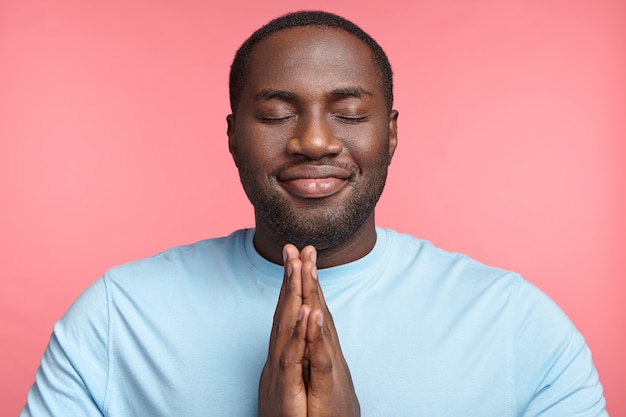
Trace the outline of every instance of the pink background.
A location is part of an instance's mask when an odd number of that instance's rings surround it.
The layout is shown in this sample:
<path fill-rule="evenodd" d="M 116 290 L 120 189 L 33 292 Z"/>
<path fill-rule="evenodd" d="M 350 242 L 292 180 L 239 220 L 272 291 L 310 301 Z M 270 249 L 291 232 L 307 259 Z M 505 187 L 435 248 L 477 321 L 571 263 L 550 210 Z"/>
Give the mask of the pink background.
<path fill-rule="evenodd" d="M 281 1 L 140 1 L 0 0 L 0 316 L 0 416 L 15 415 L 22 406 L 54 323 L 90 282 L 113 265 L 151 254 L 173 245 L 225 234 L 236 228 L 253 225 L 252 210 L 240 188 L 226 141 L 227 75 L 233 52 L 252 30 L 276 15 L 298 9 L 320 8 L 346 15 L 371 33 L 387 51 L 395 70 L 400 138 L 389 181 L 377 213 L 378 223 L 428 239 L 448 250 L 465 252 L 484 262 L 519 271 L 557 301 L 587 338 L 604 386 L 610 414 L 625 417 L 626 287 L 623 264 L 618 262 L 626 248 L 626 9 L 624 1 L 440 1 L 391 2 Z"/>

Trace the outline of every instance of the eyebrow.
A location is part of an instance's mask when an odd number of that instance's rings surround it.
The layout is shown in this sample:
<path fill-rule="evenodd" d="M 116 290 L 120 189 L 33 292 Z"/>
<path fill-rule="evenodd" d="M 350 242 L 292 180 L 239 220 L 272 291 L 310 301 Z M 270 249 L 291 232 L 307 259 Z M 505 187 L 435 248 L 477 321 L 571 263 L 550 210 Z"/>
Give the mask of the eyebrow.
<path fill-rule="evenodd" d="M 284 90 L 264 89 L 255 95 L 255 101 L 266 101 L 274 99 L 292 100 L 297 97 L 295 93 L 288 91 Z"/>
<path fill-rule="evenodd" d="M 372 93 L 360 87 L 346 87 L 333 90 L 326 95 L 333 101 L 341 100 L 347 98 L 354 98 L 363 99 L 371 97 Z M 292 100 L 297 99 L 297 94 L 293 92 L 285 90 L 265 89 L 257 93 L 255 96 L 255 101 L 268 101 L 273 99 Z"/>
<path fill-rule="evenodd" d="M 331 98 L 335 100 L 339 100 L 352 97 L 353 98 L 365 99 L 370 97 L 374 94 L 360 87 L 344 87 L 346 88 L 341 88 L 333 90 L 328 94 Z"/>

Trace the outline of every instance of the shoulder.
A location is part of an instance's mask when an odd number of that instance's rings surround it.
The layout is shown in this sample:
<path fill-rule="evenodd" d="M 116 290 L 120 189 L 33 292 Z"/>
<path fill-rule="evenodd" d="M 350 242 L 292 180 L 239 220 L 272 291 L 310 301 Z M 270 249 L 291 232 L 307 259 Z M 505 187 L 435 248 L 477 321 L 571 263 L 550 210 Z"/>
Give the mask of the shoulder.
<path fill-rule="evenodd" d="M 84 329 L 92 329 L 101 334 L 93 339 L 105 342 L 106 337 L 103 333 L 113 313 L 110 309 L 114 306 L 119 309 L 122 305 L 140 307 L 135 303 L 142 302 L 155 303 L 191 291 L 206 278 L 209 270 L 223 267 L 218 264 L 233 263 L 233 253 L 239 250 L 246 231 L 239 230 L 226 237 L 208 239 L 187 245 L 173 247 L 150 257 L 133 261 L 111 268 L 92 284 L 77 298 L 57 324 L 57 331 L 74 333 L 71 329 L 82 330 L 78 333 L 87 334 Z"/>
<path fill-rule="evenodd" d="M 393 269 L 402 270 L 412 275 L 418 274 L 421 278 L 432 281 L 439 286 L 446 284 L 472 288 L 476 290 L 483 290 L 491 285 L 497 284 L 506 286 L 514 292 L 523 280 L 518 273 L 482 263 L 464 254 L 445 250 L 436 246 L 432 242 L 406 234 L 387 229 L 379 229 L 379 233 L 384 233 L 387 247 L 385 253 L 386 258 L 390 260 L 390 265 Z"/>
<path fill-rule="evenodd" d="M 401 279 L 412 281 L 419 288 L 420 292 L 446 301 L 447 306 L 458 306 L 463 309 L 465 316 L 472 311 L 491 312 L 492 316 L 507 315 L 509 324 L 519 338 L 548 337 L 552 340 L 562 340 L 579 337 L 572 323 L 555 302 L 537 287 L 515 272 L 487 265 L 461 253 L 449 252 L 437 247 L 430 242 L 390 230 L 382 229 L 386 235 L 388 264 L 385 270 L 393 273 L 395 280 Z M 583 343 L 580 339 L 578 345 Z"/>
<path fill-rule="evenodd" d="M 544 292 L 517 273 L 486 265 L 462 254 L 445 251 L 424 240 L 385 229 L 391 270 L 401 271 L 395 274 L 395 279 L 407 279 L 420 284 L 411 284 L 426 305 L 424 315 L 437 318 L 437 330 L 447 319 L 448 329 L 463 328 L 460 334 L 466 335 L 471 342 L 465 345 L 469 350 L 478 346 L 485 353 L 490 345 L 496 345 L 513 377 L 510 388 L 514 394 L 517 409 L 525 411 L 529 415 L 577 415 L 582 407 L 594 411 L 585 415 L 605 415 L 602 389 L 587 346 L 583 337 L 560 307 Z"/>
<path fill-rule="evenodd" d="M 112 268 L 105 273 L 105 279 L 110 283 L 141 281 L 147 279 L 152 280 L 171 280 L 176 278 L 189 277 L 196 275 L 206 269 L 215 267 L 226 262 L 232 262 L 233 258 L 238 256 L 243 249 L 243 243 L 247 229 L 238 230 L 227 236 L 202 240 L 191 244 L 173 247 L 147 258 L 132 261 Z"/>

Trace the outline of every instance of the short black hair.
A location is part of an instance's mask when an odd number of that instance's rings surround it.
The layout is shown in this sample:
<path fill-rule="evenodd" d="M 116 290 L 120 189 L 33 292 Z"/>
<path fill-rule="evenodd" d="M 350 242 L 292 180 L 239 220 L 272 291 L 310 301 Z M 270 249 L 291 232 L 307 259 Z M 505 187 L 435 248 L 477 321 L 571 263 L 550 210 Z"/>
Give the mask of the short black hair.
<path fill-rule="evenodd" d="M 320 11 L 297 11 L 274 19 L 253 33 L 241 46 L 236 53 L 230 69 L 229 84 L 230 103 L 232 112 L 236 113 L 240 96 L 247 78 L 248 64 L 249 58 L 254 47 L 257 43 L 274 33 L 281 30 L 295 27 L 316 26 L 335 28 L 346 31 L 362 40 L 371 50 L 373 59 L 379 70 L 385 99 L 388 111 L 391 111 L 393 103 L 393 75 L 390 63 L 385 53 L 381 47 L 374 39 L 355 24 L 344 18 L 331 13 Z"/>

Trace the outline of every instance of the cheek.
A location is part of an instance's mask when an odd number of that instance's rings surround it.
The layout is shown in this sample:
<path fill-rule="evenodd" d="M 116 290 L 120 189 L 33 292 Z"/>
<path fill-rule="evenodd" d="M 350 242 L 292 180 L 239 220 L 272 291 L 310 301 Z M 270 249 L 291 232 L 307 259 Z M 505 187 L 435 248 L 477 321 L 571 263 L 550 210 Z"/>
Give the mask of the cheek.
<path fill-rule="evenodd" d="M 238 130 L 236 140 L 238 158 L 240 162 L 245 162 L 253 166 L 263 166 L 269 163 L 283 153 L 285 145 L 284 141 L 279 140 L 264 129 L 248 125 L 244 128 Z"/>
<path fill-rule="evenodd" d="M 344 146 L 357 163 L 363 167 L 368 166 L 377 166 L 388 165 L 389 161 L 389 146 L 388 131 L 384 129 L 365 129 L 359 132 L 355 132 L 348 138 L 344 142 Z"/>

